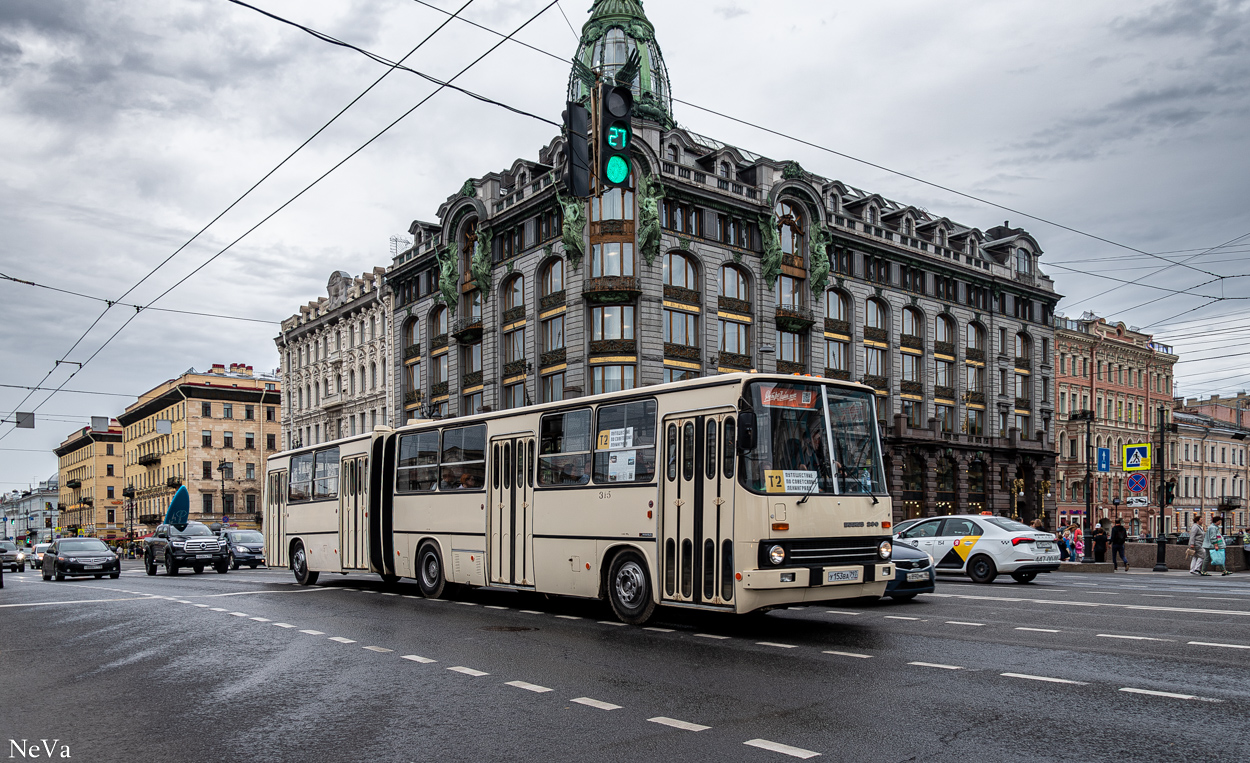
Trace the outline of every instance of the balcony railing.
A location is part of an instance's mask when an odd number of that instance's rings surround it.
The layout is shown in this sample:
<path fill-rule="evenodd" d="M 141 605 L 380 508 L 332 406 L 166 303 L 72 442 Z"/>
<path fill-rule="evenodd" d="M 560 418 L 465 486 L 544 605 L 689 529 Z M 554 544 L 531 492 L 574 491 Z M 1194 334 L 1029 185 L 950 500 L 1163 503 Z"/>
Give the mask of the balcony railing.
<path fill-rule="evenodd" d="M 404 357 L 406 361 L 414 358 L 419 358 L 421 355 L 421 348 L 419 344 L 414 344 L 406 347 Z"/>
<path fill-rule="evenodd" d="M 567 352 L 568 351 L 564 348 L 543 352 L 540 358 L 540 367 L 544 368 L 561 364 L 566 362 Z"/>
<path fill-rule="evenodd" d="M 748 301 L 722 296 L 718 297 L 718 309 L 736 314 L 749 315 L 752 313 L 752 304 Z"/>
<path fill-rule="evenodd" d="M 606 277 L 590 278 L 583 293 L 584 298 L 592 303 L 603 304 L 615 304 L 631 302 L 642 293 L 640 279 L 634 276 L 604 276 Z"/>
<path fill-rule="evenodd" d="M 809 309 L 798 306 L 777 305 L 775 313 L 775 322 L 778 329 L 782 331 L 793 332 L 806 332 L 815 322 L 812 313 Z"/>
<path fill-rule="evenodd" d="M 701 357 L 700 348 L 683 344 L 669 343 L 664 343 L 664 357 L 695 362 L 700 361 Z"/>
<path fill-rule="evenodd" d="M 141 466 L 158 465 L 161 461 L 161 455 L 154 453 L 149 453 L 139 456 L 136 463 Z"/>
<path fill-rule="evenodd" d="M 483 324 L 481 316 L 469 316 L 469 317 L 458 319 L 453 326 L 452 333 L 459 344 L 472 344 L 480 341 L 483 333 Z"/>
<path fill-rule="evenodd" d="M 965 349 L 965 353 L 967 360 L 982 362 L 985 362 L 985 351 L 982 349 L 969 347 Z"/>
<path fill-rule="evenodd" d="M 635 339 L 615 339 L 609 340 L 591 341 L 589 349 L 591 355 L 631 355 L 636 353 L 637 344 Z"/>
<path fill-rule="evenodd" d="M 850 381 L 851 375 L 849 371 L 845 370 L 826 368 L 824 375 L 827 378 Z"/>
<path fill-rule="evenodd" d="M 1243 498 L 1240 496 L 1222 496 L 1219 501 L 1219 507 L 1222 509 L 1240 509 L 1243 504 Z"/>
<path fill-rule="evenodd" d="M 865 375 L 862 379 L 862 383 L 878 390 L 887 391 L 889 390 L 889 381 L 888 377 L 880 376 Z"/>
<path fill-rule="evenodd" d="M 889 339 L 889 334 L 888 329 L 865 326 L 864 330 L 864 339 L 884 343 L 888 343 Z"/>
<path fill-rule="evenodd" d="M 682 287 L 670 285 L 664 285 L 664 297 L 669 300 L 686 304 L 695 305 L 699 305 L 702 297 L 698 291 Z"/>
<path fill-rule="evenodd" d="M 805 363 L 781 360 L 777 360 L 777 373 L 782 374 L 801 374 L 806 373 L 806 368 Z"/>
<path fill-rule="evenodd" d="M 924 337 L 904 334 L 900 336 L 900 346 L 911 349 L 922 350 L 924 349 Z"/>
<path fill-rule="evenodd" d="M 321 409 L 326 410 L 338 407 L 343 405 L 345 401 L 344 396 L 340 393 L 326 396 L 322 398 L 321 405 Z"/>
<path fill-rule="evenodd" d="M 750 370 L 752 366 L 752 359 L 750 355 L 727 352 L 722 352 L 715 360 L 715 365 L 740 370 Z"/>
<path fill-rule="evenodd" d="M 831 318 L 825 318 L 824 324 L 826 332 L 833 333 L 849 337 L 851 331 L 850 322 Z"/>
<path fill-rule="evenodd" d="M 1032 410 L 1033 405 L 1031 400 L 1027 398 L 1021 398 L 1017 397 L 1015 400 L 1015 408 L 1021 410 Z"/>
<path fill-rule="evenodd" d="M 557 292 L 543 296 L 540 300 L 540 310 L 545 311 L 557 308 L 566 304 L 566 293 L 563 289 Z"/>
<path fill-rule="evenodd" d="M 1015 360 L 1015 367 L 1024 370 L 1031 370 L 1032 366 L 1032 362 L 1030 358 L 1018 357 Z"/>
<path fill-rule="evenodd" d="M 934 346 L 934 353 L 940 355 L 945 355 L 953 358 L 955 354 L 955 343 L 939 341 L 935 341 Z"/>

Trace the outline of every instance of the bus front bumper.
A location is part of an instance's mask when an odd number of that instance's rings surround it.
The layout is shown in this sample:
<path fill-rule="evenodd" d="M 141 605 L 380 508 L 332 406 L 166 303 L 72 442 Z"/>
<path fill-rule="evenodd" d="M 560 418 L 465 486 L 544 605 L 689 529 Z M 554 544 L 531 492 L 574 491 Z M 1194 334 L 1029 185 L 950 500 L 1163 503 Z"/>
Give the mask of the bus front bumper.
<path fill-rule="evenodd" d="M 894 566 L 890 561 L 885 563 L 806 568 L 800 567 L 748 570 L 743 572 L 741 587 L 745 589 L 761 590 L 799 588 L 828 588 L 869 583 L 886 583 L 894 577 Z"/>

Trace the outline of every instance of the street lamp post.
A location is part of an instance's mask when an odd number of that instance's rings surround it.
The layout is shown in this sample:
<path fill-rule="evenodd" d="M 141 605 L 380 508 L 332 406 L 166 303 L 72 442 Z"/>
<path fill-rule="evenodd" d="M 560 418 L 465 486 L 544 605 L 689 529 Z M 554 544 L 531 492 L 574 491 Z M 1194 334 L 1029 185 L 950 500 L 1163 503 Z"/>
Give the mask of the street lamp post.
<path fill-rule="evenodd" d="M 1019 521 L 1019 499 L 1024 498 L 1024 480 L 1021 478 L 1017 478 L 1012 481 L 1013 520 Z"/>
<path fill-rule="evenodd" d="M 1048 524 L 1046 517 L 1046 500 L 1051 497 L 1051 484 L 1049 480 L 1043 480 L 1038 484 L 1039 504 L 1040 508 L 1039 515 L 1044 527 Z"/>

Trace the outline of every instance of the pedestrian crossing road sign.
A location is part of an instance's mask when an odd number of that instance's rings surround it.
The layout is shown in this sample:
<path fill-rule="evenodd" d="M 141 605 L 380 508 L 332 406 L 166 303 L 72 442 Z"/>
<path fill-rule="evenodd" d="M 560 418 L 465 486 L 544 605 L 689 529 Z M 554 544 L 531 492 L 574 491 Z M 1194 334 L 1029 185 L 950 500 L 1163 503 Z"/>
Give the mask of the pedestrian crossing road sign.
<path fill-rule="evenodd" d="M 1124 446 L 1123 457 L 1123 468 L 1124 472 L 1148 471 L 1152 468 L 1151 449 L 1151 444 L 1132 444 Z"/>

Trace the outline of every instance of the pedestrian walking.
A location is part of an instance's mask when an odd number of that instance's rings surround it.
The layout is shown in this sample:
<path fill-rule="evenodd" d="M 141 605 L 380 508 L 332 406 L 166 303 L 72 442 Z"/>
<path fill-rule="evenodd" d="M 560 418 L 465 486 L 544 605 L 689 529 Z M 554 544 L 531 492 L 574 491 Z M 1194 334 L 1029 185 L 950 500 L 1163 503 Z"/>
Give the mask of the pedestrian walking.
<path fill-rule="evenodd" d="M 1190 561 L 1190 574 L 1202 574 L 1202 568 L 1205 555 L 1203 549 L 1203 543 L 1205 536 L 1205 529 L 1201 526 L 1201 515 L 1196 515 L 1192 526 L 1189 531 L 1189 546 L 1187 550 L 1187 555 Z"/>
<path fill-rule="evenodd" d="M 1210 576 L 1210 567 L 1217 566 L 1222 568 L 1222 575 L 1226 576 L 1232 574 L 1225 568 L 1225 545 L 1222 533 L 1222 517 L 1214 516 L 1208 526 L 1204 535 L 1203 546 L 1205 557 L 1201 575 Z"/>
<path fill-rule="evenodd" d="M 1107 533 L 1101 524 L 1095 526 L 1095 528 L 1092 539 L 1094 546 L 1094 559 L 1096 563 L 1104 563 L 1108 539 Z"/>
<path fill-rule="evenodd" d="M 1085 546 L 1082 529 L 1078 525 L 1074 525 L 1072 537 L 1073 545 L 1072 549 L 1074 560 L 1084 560 Z"/>
<path fill-rule="evenodd" d="M 1065 528 L 1058 540 L 1058 544 L 1061 552 L 1061 561 L 1066 561 L 1072 558 L 1070 549 L 1071 539 L 1071 528 Z"/>
<path fill-rule="evenodd" d="M 1127 539 L 1127 532 L 1123 525 L 1121 520 L 1117 518 L 1110 534 L 1110 541 L 1112 549 L 1113 563 L 1113 569 L 1118 569 L 1118 564 L 1119 560 L 1123 560 L 1125 571 L 1129 571 L 1129 566 L 1125 552 L 1125 546 Z"/>

